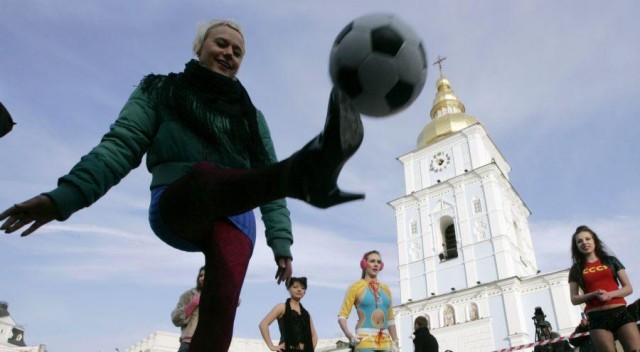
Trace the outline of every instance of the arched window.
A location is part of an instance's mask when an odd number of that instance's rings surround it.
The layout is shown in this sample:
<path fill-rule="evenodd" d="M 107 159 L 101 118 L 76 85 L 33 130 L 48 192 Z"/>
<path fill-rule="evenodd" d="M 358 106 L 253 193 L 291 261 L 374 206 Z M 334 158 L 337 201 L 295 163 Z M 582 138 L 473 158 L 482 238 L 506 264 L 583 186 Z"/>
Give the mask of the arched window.
<path fill-rule="evenodd" d="M 446 259 L 457 258 L 458 256 L 455 228 L 453 224 L 447 226 L 444 233 L 444 251 Z"/>

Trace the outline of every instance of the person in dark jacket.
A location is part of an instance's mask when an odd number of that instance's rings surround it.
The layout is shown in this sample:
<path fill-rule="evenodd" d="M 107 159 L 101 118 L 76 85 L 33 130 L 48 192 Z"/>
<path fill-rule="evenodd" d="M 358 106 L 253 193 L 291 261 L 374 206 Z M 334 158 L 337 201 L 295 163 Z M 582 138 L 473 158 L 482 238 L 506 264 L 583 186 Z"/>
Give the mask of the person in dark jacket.
<path fill-rule="evenodd" d="M 570 344 L 575 347 L 579 347 L 579 352 L 594 352 L 596 351 L 590 336 L 586 334 L 586 336 L 575 337 L 568 340 Z M 584 333 L 589 331 L 589 324 L 588 320 L 585 316 L 581 321 L 574 331 L 572 335 L 579 333 Z"/>
<path fill-rule="evenodd" d="M 247 92 L 236 76 L 245 54 L 245 37 L 238 24 L 229 20 L 214 20 L 199 27 L 193 45 L 194 59 L 189 61 L 182 72 L 163 75 L 151 74 L 145 77 L 131 95 L 117 119 L 98 145 L 82 158 L 67 175 L 60 178 L 55 189 L 14 205 L 0 214 L 1 230 L 11 234 L 26 226 L 22 236 L 27 236 L 53 220 L 64 221 L 75 212 L 94 203 L 146 158 L 147 168 L 152 175 L 149 220 L 153 232 L 163 241 L 176 249 L 204 253 L 206 274 L 199 304 L 199 321 L 190 346 L 190 352 L 227 352 L 232 336 L 237 304 L 255 242 L 256 227 L 253 209 L 260 206 L 268 244 L 272 249 L 277 269 L 275 277 L 278 284 L 289 281 L 292 274 L 290 246 L 293 242 L 290 217 L 284 197 L 297 198 L 317 207 L 326 208 L 342 203 L 364 198 L 363 194 L 345 193 L 338 188 L 337 179 L 344 164 L 358 149 L 363 139 L 362 120 L 347 95 L 335 86 L 331 92 L 324 130 L 290 158 L 278 162 L 264 116 L 253 104 Z"/>
<path fill-rule="evenodd" d="M 428 320 L 424 316 L 420 316 L 415 319 L 414 324 L 414 337 L 413 341 L 414 345 L 414 352 L 438 352 L 439 350 L 437 339 L 430 333 L 428 325 Z"/>

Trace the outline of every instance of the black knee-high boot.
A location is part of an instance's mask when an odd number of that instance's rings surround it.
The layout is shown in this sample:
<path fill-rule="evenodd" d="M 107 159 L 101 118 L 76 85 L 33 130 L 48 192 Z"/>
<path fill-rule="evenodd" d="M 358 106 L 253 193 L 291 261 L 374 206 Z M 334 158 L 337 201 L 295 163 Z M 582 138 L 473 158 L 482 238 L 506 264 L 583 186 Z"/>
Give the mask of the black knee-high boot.
<path fill-rule="evenodd" d="M 363 140 L 363 127 L 359 112 L 355 108 L 346 94 L 335 86 L 331 92 L 325 125 L 322 133 L 312 140 L 299 151 L 289 158 L 284 175 L 281 179 L 282 188 L 287 196 L 299 199 L 320 208 L 326 208 L 346 202 L 364 198 L 364 194 L 349 193 L 341 191 L 337 185 L 337 180 L 344 163 L 357 151 Z"/>

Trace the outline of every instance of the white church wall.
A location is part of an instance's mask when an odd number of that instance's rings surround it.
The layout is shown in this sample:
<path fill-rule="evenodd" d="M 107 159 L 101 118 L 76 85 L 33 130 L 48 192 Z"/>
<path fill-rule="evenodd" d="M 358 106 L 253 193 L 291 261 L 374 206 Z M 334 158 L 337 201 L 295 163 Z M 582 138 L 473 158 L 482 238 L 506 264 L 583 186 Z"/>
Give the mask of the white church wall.
<path fill-rule="evenodd" d="M 504 304 L 502 296 L 492 296 L 487 299 L 487 304 L 491 313 L 492 337 L 495 349 L 501 349 L 509 346 L 507 323 Z"/>
<path fill-rule="evenodd" d="M 469 142 L 465 138 L 461 138 L 461 140 L 454 148 L 454 156 L 455 160 L 454 164 L 459 174 L 465 170 L 471 170 L 472 166 L 470 154 L 470 149 Z"/>
<path fill-rule="evenodd" d="M 507 239 L 506 246 L 507 244 L 508 249 L 505 253 L 505 255 L 510 262 L 514 270 L 513 276 L 517 276 L 522 277 L 528 276 L 530 272 L 524 265 L 526 265 L 521 259 L 520 249 L 517 244 L 512 241 L 511 239 Z"/>
<path fill-rule="evenodd" d="M 425 299 L 429 296 L 427 296 L 427 292 L 429 292 L 429 290 L 433 290 L 433 288 L 428 288 L 426 284 L 426 280 L 424 280 L 424 276 L 419 277 L 411 278 L 410 283 L 410 284 L 412 295 L 417 300 L 421 299 Z"/>
<path fill-rule="evenodd" d="M 430 209 L 433 209 L 432 216 L 438 216 L 431 222 L 433 223 L 438 220 L 440 216 L 444 214 L 446 210 L 452 211 L 456 210 L 453 207 L 455 203 L 453 189 L 453 187 L 449 186 L 443 186 L 442 188 L 437 190 L 437 192 L 432 192 L 436 194 L 430 194 L 429 205 Z"/>
<path fill-rule="evenodd" d="M 475 258 L 478 260 L 488 257 L 493 256 L 494 252 L 493 246 L 491 241 L 489 240 L 485 240 L 477 243 L 473 246 L 475 254 Z"/>
<path fill-rule="evenodd" d="M 411 206 L 406 209 L 403 217 L 404 219 L 404 227 L 405 239 L 410 239 L 415 237 L 419 235 L 421 231 L 420 230 L 420 215 L 417 201 Z M 412 224 L 415 224 L 415 228 L 412 228 Z"/>
<path fill-rule="evenodd" d="M 0 322 L 0 346 L 10 338 L 12 337 L 12 335 L 11 331 L 12 327 L 7 324 L 4 324 L 1 320 Z"/>
<path fill-rule="evenodd" d="M 487 351 L 518 345 L 535 341 L 535 332 L 532 318 L 535 307 L 541 306 L 546 314 L 555 331 L 564 336 L 572 332 L 578 321 L 563 324 L 561 320 L 575 314 L 576 307 L 570 306 L 566 312 L 559 307 L 567 300 L 568 288 L 562 281 L 566 281 L 566 273 L 559 272 L 526 278 L 511 278 L 476 286 L 469 289 L 439 295 L 423 300 L 413 300 L 396 308 L 398 329 L 402 344 L 412 343 L 413 321 L 417 316 L 425 316 L 429 320 L 432 332 L 439 342 L 441 350 L 448 349 L 455 351 Z M 446 313 L 447 307 L 451 307 L 454 319 L 447 326 Z"/>
<path fill-rule="evenodd" d="M 535 337 L 535 326 L 532 318 L 536 307 L 541 307 L 545 314 L 547 315 L 545 319 L 551 324 L 554 331 L 558 328 L 558 325 L 550 293 L 549 291 L 546 290 L 542 291 L 537 291 L 522 295 L 522 306 L 523 312 L 526 316 L 527 320 L 527 334 L 532 337 L 532 342 Z"/>
<path fill-rule="evenodd" d="M 424 272 L 424 267 L 423 262 L 419 261 L 417 262 L 409 263 L 407 266 L 409 270 L 409 277 L 411 277 L 424 276 L 425 270 Z"/>
<path fill-rule="evenodd" d="M 412 299 L 416 300 L 423 299 L 427 298 L 427 293 L 429 289 L 427 286 L 427 281 L 425 277 L 424 265 L 420 262 L 416 262 L 409 265 L 409 272 L 410 290 Z"/>
<path fill-rule="evenodd" d="M 437 286 L 438 290 L 435 294 L 443 294 L 449 292 L 451 288 L 461 289 L 466 287 L 466 280 L 464 268 L 462 264 L 462 258 L 459 256 L 458 258 L 446 261 L 439 264 L 437 279 Z"/>
<path fill-rule="evenodd" d="M 583 306 L 574 306 L 570 300 L 568 278 L 568 268 L 565 272 L 566 274 L 561 276 L 557 283 L 551 285 L 551 294 L 553 303 L 556 313 L 557 324 L 554 328 L 558 330 L 562 335 L 571 334 L 580 321 L 581 317 L 580 313 L 583 311 Z"/>
<path fill-rule="evenodd" d="M 474 128 L 474 125 L 461 132 L 468 136 L 469 144 L 469 151 L 471 162 L 471 169 L 476 169 L 491 162 L 492 157 L 487 148 L 482 137 L 478 133 Z"/>
<path fill-rule="evenodd" d="M 478 286 L 472 289 L 436 296 L 424 301 L 410 302 L 402 306 L 397 307 L 396 318 L 401 345 L 404 349 L 407 345 L 411 347 L 413 328 L 412 324 L 416 317 L 425 316 L 430 323 L 431 331 L 438 340 L 440 345 L 440 350 L 450 349 L 456 351 L 491 351 L 493 347 L 493 332 L 491 312 L 486 294 L 487 286 Z M 454 313 L 447 318 L 447 309 Z"/>
<path fill-rule="evenodd" d="M 490 351 L 493 349 L 492 328 L 490 319 L 482 319 L 477 321 L 462 323 L 447 327 L 439 328 L 430 331 L 435 336 L 439 343 L 439 351 L 449 350 L 456 351 Z"/>
<path fill-rule="evenodd" d="M 491 161 L 494 162 L 501 171 L 501 172 L 508 181 L 509 179 L 509 174 L 511 170 L 511 167 L 500 151 L 492 140 L 488 134 L 480 132 L 482 134 L 481 138 L 488 154 L 492 157 Z M 481 126 L 473 126 L 469 129 L 477 128 Z"/>
<path fill-rule="evenodd" d="M 403 351 L 413 351 L 413 322 L 415 318 L 410 315 L 404 315 L 398 319 L 396 316 L 396 327 L 399 337 L 399 344 Z"/>
<path fill-rule="evenodd" d="M 434 237 L 431 232 L 427 232 L 422 235 L 423 252 L 424 258 L 428 258 L 435 257 L 438 255 L 439 251 L 437 247 L 437 243 Z"/>
<path fill-rule="evenodd" d="M 422 176 L 424 173 L 424 163 L 422 163 L 420 159 L 414 159 L 411 163 L 411 167 L 412 173 L 410 189 L 413 191 L 418 190 L 424 188 L 424 183 L 429 181 L 424 180 Z"/>
<path fill-rule="evenodd" d="M 406 301 L 410 298 L 411 298 L 410 294 L 411 290 L 411 284 L 408 275 L 408 269 L 406 265 L 404 266 L 399 266 L 398 268 L 400 279 L 400 293 L 401 291 L 400 299 L 402 304 L 406 303 Z"/>
<path fill-rule="evenodd" d="M 396 213 L 396 229 L 398 241 L 398 256 L 399 264 L 401 265 L 411 261 L 408 244 L 416 238 L 411 235 L 409 225 L 410 227 L 410 219 L 415 218 L 417 219 L 417 211 L 413 210 L 413 209 L 417 208 L 417 201 L 411 199 L 407 200 L 405 199 L 402 203 L 402 211 Z"/>
<path fill-rule="evenodd" d="M 550 322 L 554 331 L 565 335 L 571 333 L 580 322 L 580 314 L 583 309 L 583 306 L 575 306 L 571 304 L 570 300 L 568 278 L 568 269 L 547 274 L 529 279 L 527 283 L 521 289 L 523 297 L 532 303 L 528 306 L 531 316 L 533 316 L 533 307 L 540 306 L 547 316 L 546 320 Z M 534 303 L 539 299 L 539 304 Z M 544 302 L 541 298 L 544 297 Z"/>
<path fill-rule="evenodd" d="M 431 260 L 425 261 L 425 274 L 426 284 L 425 282 L 426 287 L 425 291 L 420 294 L 427 297 L 431 297 L 432 293 L 438 292 L 437 279 L 436 281 L 437 273 L 437 267 L 439 259 L 433 257 L 429 259 Z"/>
<path fill-rule="evenodd" d="M 453 144 L 451 149 L 452 151 L 453 163 L 452 167 L 457 175 L 464 173 L 464 169 L 469 170 L 471 169 L 470 159 L 468 157 L 464 158 L 469 154 L 465 151 L 468 151 L 468 142 L 464 139 L 460 139 L 454 144 Z"/>
<path fill-rule="evenodd" d="M 450 166 L 452 167 L 448 167 L 441 171 L 437 173 L 428 173 L 431 177 L 430 181 L 432 185 L 433 184 L 438 183 L 438 180 L 443 181 L 450 179 L 456 176 L 456 173 L 455 166 Z M 447 153 L 451 154 L 451 150 L 446 150 Z"/>
<path fill-rule="evenodd" d="M 495 281 L 498 279 L 495 259 L 492 255 L 488 255 L 483 257 L 479 257 L 477 260 L 477 268 L 478 266 L 477 278 L 481 283 L 485 283 Z"/>
<path fill-rule="evenodd" d="M 473 218 L 485 214 L 487 207 L 485 198 L 481 183 L 479 178 L 475 177 L 473 179 L 464 181 L 465 185 L 465 204 L 472 219 Z M 474 211 L 473 202 L 475 199 L 479 199 L 481 208 L 479 212 Z"/>
<path fill-rule="evenodd" d="M 475 254 L 473 246 L 463 246 L 462 250 L 464 261 L 463 267 L 465 271 L 465 278 L 466 280 L 464 288 L 467 288 L 475 286 L 478 279 L 478 268 Z"/>
<path fill-rule="evenodd" d="M 414 158 L 413 152 L 412 153 L 399 157 L 398 159 L 403 165 L 404 174 L 405 196 L 424 187 L 421 183 L 420 178 L 420 164 L 418 160 Z M 418 184 L 423 187 L 418 188 L 417 186 Z"/>

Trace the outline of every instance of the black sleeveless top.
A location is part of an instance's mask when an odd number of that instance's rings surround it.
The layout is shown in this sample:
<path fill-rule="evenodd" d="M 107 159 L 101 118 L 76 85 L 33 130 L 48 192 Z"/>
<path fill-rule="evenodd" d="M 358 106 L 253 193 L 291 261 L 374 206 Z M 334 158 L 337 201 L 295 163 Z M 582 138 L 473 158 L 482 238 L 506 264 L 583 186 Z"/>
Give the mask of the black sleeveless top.
<path fill-rule="evenodd" d="M 280 338 L 279 344 L 285 343 L 285 351 L 296 351 L 313 352 L 313 347 L 311 336 L 310 317 L 308 313 L 300 303 L 301 314 L 291 308 L 290 303 L 290 299 L 287 299 L 285 306 L 285 312 L 282 318 L 278 320 L 278 325 L 281 337 Z M 299 349 L 300 344 L 304 344 L 304 350 Z"/>

